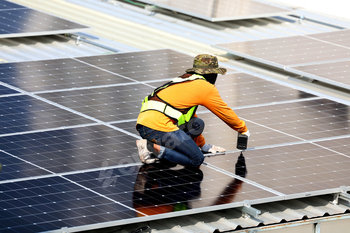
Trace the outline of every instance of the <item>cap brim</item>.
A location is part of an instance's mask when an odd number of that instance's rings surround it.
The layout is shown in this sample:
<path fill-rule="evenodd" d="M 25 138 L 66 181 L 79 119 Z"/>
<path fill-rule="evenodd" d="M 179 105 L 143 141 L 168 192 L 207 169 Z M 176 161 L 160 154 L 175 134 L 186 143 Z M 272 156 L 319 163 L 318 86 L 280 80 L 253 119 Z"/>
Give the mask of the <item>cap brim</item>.
<path fill-rule="evenodd" d="M 186 72 L 194 72 L 198 74 L 209 74 L 214 73 L 218 74 L 225 75 L 227 71 L 227 69 L 223 68 L 189 68 L 191 69 L 187 69 Z"/>

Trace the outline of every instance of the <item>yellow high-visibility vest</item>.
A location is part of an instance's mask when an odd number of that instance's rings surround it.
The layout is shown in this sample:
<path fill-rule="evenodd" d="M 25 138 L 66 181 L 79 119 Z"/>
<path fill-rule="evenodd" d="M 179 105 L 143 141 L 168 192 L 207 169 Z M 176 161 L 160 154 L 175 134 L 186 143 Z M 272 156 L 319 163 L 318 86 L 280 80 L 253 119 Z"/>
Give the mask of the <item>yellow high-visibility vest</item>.
<path fill-rule="evenodd" d="M 142 107 L 141 108 L 140 113 L 145 111 L 152 110 L 158 111 L 164 114 L 170 118 L 175 120 L 177 121 L 177 125 L 181 125 L 187 122 L 191 119 L 195 112 L 198 106 L 197 105 L 190 108 L 186 113 L 183 113 L 179 110 L 185 110 L 183 109 L 178 109 L 164 102 L 154 100 L 150 99 L 155 96 L 156 96 L 158 91 L 162 90 L 171 85 L 188 81 L 192 81 L 198 79 L 206 79 L 202 76 L 197 74 L 194 74 L 187 78 L 182 78 L 178 77 L 163 85 L 155 89 L 152 94 L 146 97 L 145 98 L 142 103 Z M 158 98 L 161 100 L 159 97 Z"/>

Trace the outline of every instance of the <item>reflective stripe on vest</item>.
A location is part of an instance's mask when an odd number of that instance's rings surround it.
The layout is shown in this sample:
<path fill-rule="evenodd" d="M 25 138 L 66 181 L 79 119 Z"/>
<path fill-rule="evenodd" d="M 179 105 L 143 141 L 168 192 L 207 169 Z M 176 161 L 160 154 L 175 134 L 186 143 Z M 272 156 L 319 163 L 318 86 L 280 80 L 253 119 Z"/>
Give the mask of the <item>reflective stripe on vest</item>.
<path fill-rule="evenodd" d="M 181 125 L 189 121 L 192 117 L 197 106 L 195 106 L 191 107 L 189 111 L 185 114 L 169 105 L 163 102 L 158 101 L 154 100 L 148 100 L 149 96 L 147 96 L 142 103 L 142 107 L 141 108 L 140 113 L 149 110 L 153 110 L 158 111 L 173 119 L 177 120 L 177 125 Z M 188 81 L 192 81 L 197 79 L 201 79 L 206 80 L 203 76 L 195 74 L 194 74 L 187 78 L 182 78 L 178 77 L 174 79 L 160 87 L 156 88 L 154 92 L 150 95 L 152 97 L 159 91 L 171 85 Z"/>

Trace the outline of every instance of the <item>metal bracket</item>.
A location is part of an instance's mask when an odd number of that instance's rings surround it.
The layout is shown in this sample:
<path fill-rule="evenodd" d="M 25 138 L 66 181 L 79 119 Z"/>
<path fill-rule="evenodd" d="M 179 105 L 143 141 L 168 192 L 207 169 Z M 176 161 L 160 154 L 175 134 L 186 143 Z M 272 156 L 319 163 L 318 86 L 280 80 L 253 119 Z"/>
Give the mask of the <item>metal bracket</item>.
<path fill-rule="evenodd" d="M 300 15 L 298 22 L 299 24 L 303 24 L 304 20 L 305 20 L 305 16 L 304 15 Z"/>
<path fill-rule="evenodd" d="M 341 191 L 339 197 L 340 198 L 344 200 L 349 202 L 350 204 L 350 194 L 348 194 L 345 186 L 342 186 L 340 187 Z"/>
<path fill-rule="evenodd" d="M 61 229 L 61 233 L 69 233 L 69 228 L 67 227 L 62 227 Z"/>
<path fill-rule="evenodd" d="M 330 202 L 331 204 L 336 205 L 338 204 L 338 200 L 339 200 L 340 193 L 336 193 L 332 195 L 335 195 L 333 197 L 333 201 Z"/>
<path fill-rule="evenodd" d="M 350 204 L 350 194 L 347 193 L 346 186 L 341 186 L 340 188 L 340 192 L 338 193 L 332 194 L 334 195 L 333 199 L 334 200 L 330 202 L 331 204 L 336 205 L 337 205 L 340 197 L 342 199 L 349 202 Z"/>
<path fill-rule="evenodd" d="M 243 201 L 244 205 L 241 209 L 242 211 L 242 216 L 245 218 L 250 218 L 250 216 L 252 216 L 256 218 L 258 218 L 261 213 L 261 211 L 255 208 L 251 207 L 249 200 L 245 200 Z"/>
<path fill-rule="evenodd" d="M 81 38 L 81 36 L 77 36 L 76 39 L 75 43 L 77 44 L 75 45 L 80 45 L 81 43 L 82 36 Z"/>

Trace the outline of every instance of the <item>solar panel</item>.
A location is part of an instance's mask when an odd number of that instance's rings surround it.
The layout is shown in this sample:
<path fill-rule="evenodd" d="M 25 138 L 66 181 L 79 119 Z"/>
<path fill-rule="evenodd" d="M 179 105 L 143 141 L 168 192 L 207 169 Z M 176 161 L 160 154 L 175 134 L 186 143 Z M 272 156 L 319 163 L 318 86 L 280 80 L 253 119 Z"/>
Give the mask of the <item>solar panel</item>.
<path fill-rule="evenodd" d="M 168 49 L 149 51 L 146 53 L 141 52 L 139 53 L 128 53 L 105 56 L 97 56 L 82 58 L 78 58 L 79 60 L 106 70 L 110 71 L 137 81 L 146 81 L 172 78 L 183 74 L 185 70 L 193 67 L 193 58 L 187 55 Z"/>
<path fill-rule="evenodd" d="M 101 195 L 91 191 L 85 187 L 78 185 L 63 177 L 51 177 L 34 180 L 20 181 L 21 182 L 1 184 L 0 201 L 0 213 L 2 217 L 0 221 L 0 226 L 1 232 L 41 232 L 76 226 L 103 222 L 108 221 L 121 220 L 126 218 L 135 217 L 135 211 L 125 207 Z"/>
<path fill-rule="evenodd" d="M 209 168 L 204 168 L 200 170 L 183 169 L 173 170 L 160 166 L 133 166 L 126 169 L 112 169 L 112 174 L 102 170 L 58 177 L 50 177 L 15 182 L 3 183 L 0 195 L 0 204 L 3 217 L 0 221 L 0 229 L 5 232 L 9 230 L 16 232 L 24 231 L 33 232 L 53 230 L 65 227 L 71 227 L 115 221 L 124 221 L 128 219 L 175 211 L 178 207 L 191 209 L 235 202 L 241 202 L 247 198 L 258 200 L 277 197 L 277 195 L 250 184 L 242 186 L 243 182 L 240 180 Z M 232 189 L 234 193 L 224 193 L 228 189 Z M 155 183 L 160 185 L 155 188 Z M 216 188 L 212 190 L 214 184 Z"/>
<path fill-rule="evenodd" d="M 246 203 L 256 204 L 320 194 L 338 192 L 342 186 L 350 187 L 347 170 L 349 158 L 347 142 L 350 136 L 348 106 L 328 100 L 243 73 L 234 73 L 219 77 L 217 86 L 223 99 L 247 124 L 252 134 L 248 144 L 249 148 L 244 154 L 248 171 L 239 170 L 236 146 L 237 133 L 204 108 L 198 110 L 198 116 L 206 121 L 204 135 L 208 143 L 224 147 L 229 150 L 226 155 L 214 156 L 206 159 L 200 169 L 186 169 L 180 166 L 168 167 L 161 165 L 141 166 L 135 143 L 139 136 L 135 128 L 136 120 L 142 100 L 158 86 L 192 66 L 193 57 L 170 50 L 155 50 L 120 54 L 42 61 L 0 64 L 0 83 L 4 88 L 4 93 L 0 92 L 1 116 L 0 147 L 0 161 L 2 165 L 0 185 L 0 232 L 20 232 L 63 231 L 68 230 L 81 231 L 235 207 L 241 207 Z"/>
<path fill-rule="evenodd" d="M 305 144 L 290 145 L 251 151 L 247 151 L 243 154 L 246 158 L 246 165 L 248 170 L 247 179 L 287 195 L 302 196 L 306 193 L 310 193 L 317 192 L 321 193 L 344 186 L 349 186 L 350 182 L 349 178 L 350 172 L 348 168 L 350 161 L 349 156 L 345 156 L 326 148 L 310 143 L 303 143 Z M 230 155 L 218 156 L 205 160 L 211 164 L 217 166 L 230 172 L 234 172 L 232 165 L 236 156 Z M 326 142 L 332 143 L 331 140 Z"/>
<path fill-rule="evenodd" d="M 0 152 L 1 158 L 2 168 L 3 172 L 1 172 L 0 181 L 5 181 L 23 178 L 30 177 L 37 177 L 43 175 L 47 175 L 50 173 L 34 165 L 15 157 L 3 152 Z"/>
<path fill-rule="evenodd" d="M 129 136 L 114 129 L 103 125 L 96 125 L 94 126 L 79 127 L 67 129 L 46 131 L 42 132 L 0 137 L 1 149 L 12 155 L 20 158 L 43 169 L 56 173 L 61 173 L 98 168 L 101 168 L 105 162 L 109 166 L 121 165 L 125 163 L 133 163 L 140 162 L 135 150 L 135 145 L 136 137 Z M 23 174 L 32 174 L 27 172 L 27 168 L 23 166 Z M 3 172 L 8 172 L 4 167 Z"/>
<path fill-rule="evenodd" d="M 140 103 L 147 94 L 152 92 L 153 88 L 144 85 L 140 86 L 132 85 L 125 85 L 127 86 L 122 86 L 99 88 L 80 90 L 75 91 L 57 92 L 44 94 L 40 94 L 41 97 L 57 103 L 61 105 L 74 110 L 90 116 L 103 121 L 112 121 L 134 119 L 140 111 Z"/>
<path fill-rule="evenodd" d="M 1 97 L 0 108 L 0 126 L 1 134 L 8 134 L 29 131 L 34 131 L 47 129 L 51 129 L 75 125 L 93 123 L 93 121 L 53 105 L 26 95 Z"/>
<path fill-rule="evenodd" d="M 88 29 L 89 27 L 48 14 L 13 3 L 4 0 L 0 0 L 0 38 L 8 38 L 15 37 L 32 36 L 43 35 L 58 34 L 69 33 Z"/>
<path fill-rule="evenodd" d="M 58 59 L 56 60 L 34 61 L 18 63 L 8 63 L 0 64 L 0 81 L 9 84 L 26 91 L 31 92 L 35 92 L 65 89 L 73 89 L 85 87 L 104 85 L 128 83 L 132 81 L 112 73 L 83 63 L 72 59 Z"/>
<path fill-rule="evenodd" d="M 20 9 L 27 8 L 23 6 L 15 3 L 3 0 L 1 0 L 0 3 L 0 10 L 3 11 L 1 10 L 16 9 Z"/>
<path fill-rule="evenodd" d="M 248 74 L 242 73 L 234 73 L 236 74 L 231 74 L 219 76 L 215 85 L 219 91 L 221 96 L 225 101 L 231 108 L 235 107 L 265 104 L 270 104 L 274 102 L 291 101 L 299 99 L 310 98 L 315 96 L 299 90 L 294 89 L 272 82 Z"/>
<path fill-rule="evenodd" d="M 310 38 L 301 36 L 292 36 L 292 37 L 269 39 L 257 41 L 237 42 L 217 45 L 222 48 L 232 53 L 244 56 L 255 60 L 264 61 L 268 64 L 282 68 L 285 66 L 296 66 L 302 64 L 321 62 L 332 60 L 346 59 L 350 57 L 350 51 L 339 46 Z"/>
<path fill-rule="evenodd" d="M 1 93 L 0 95 L 3 96 L 9 95 L 12 94 L 18 93 L 18 92 L 14 90 L 1 85 L 0 86 L 0 93 Z"/>
<path fill-rule="evenodd" d="M 348 76 L 350 69 L 350 60 L 345 61 L 338 61 L 308 65 L 295 66 L 290 69 L 299 73 L 314 79 L 326 82 L 344 88 L 350 89 L 350 82 Z"/>
<path fill-rule="evenodd" d="M 223 49 L 231 53 L 273 66 L 304 76 L 344 88 L 350 88 L 349 82 L 344 76 L 349 69 L 347 64 L 350 60 L 350 44 L 349 42 L 350 30 L 348 29 L 338 31 L 314 34 L 303 36 L 296 36 L 255 41 L 229 43 L 216 45 L 216 47 Z"/>
<path fill-rule="evenodd" d="M 249 125 L 250 122 L 257 124 L 263 125 L 276 131 L 282 132 L 288 135 L 291 135 L 298 140 L 311 140 L 319 138 L 324 138 L 350 134 L 349 121 L 349 106 L 324 99 L 320 99 L 316 100 L 310 100 L 301 102 L 289 103 L 278 105 L 273 105 L 253 108 L 251 109 L 242 109 L 236 110 L 237 114 L 247 120 Z"/>
<path fill-rule="evenodd" d="M 202 0 L 186 1 L 183 0 L 179 1 L 157 0 L 140 0 L 143 2 L 158 6 L 167 9 L 211 21 L 223 21 L 245 19 L 253 18 L 266 17 L 290 14 L 291 10 L 284 7 L 278 6 L 255 0 L 219 0 L 221 1 L 213 0 L 206 1 Z"/>
<path fill-rule="evenodd" d="M 345 29 L 343 30 L 335 31 L 331 32 L 327 32 L 314 34 L 308 35 L 308 37 L 316 39 L 322 41 L 334 44 L 343 46 L 347 48 L 350 48 L 350 31 L 349 29 Z"/>

